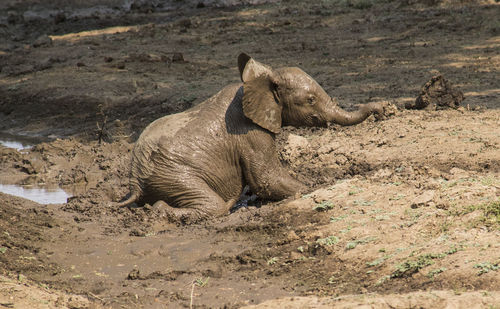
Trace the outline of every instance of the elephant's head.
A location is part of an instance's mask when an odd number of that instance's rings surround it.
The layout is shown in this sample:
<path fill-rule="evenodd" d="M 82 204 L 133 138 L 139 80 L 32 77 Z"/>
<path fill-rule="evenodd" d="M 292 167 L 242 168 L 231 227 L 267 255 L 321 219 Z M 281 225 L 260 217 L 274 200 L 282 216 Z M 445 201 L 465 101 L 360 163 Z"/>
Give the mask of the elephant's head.
<path fill-rule="evenodd" d="M 243 107 L 244 114 L 255 123 L 271 132 L 278 133 L 282 126 L 289 125 L 297 127 L 304 126 L 325 126 L 329 123 L 336 123 L 342 125 L 353 125 L 361 122 L 373 113 L 383 113 L 383 105 L 374 103 L 364 105 L 356 112 L 347 112 L 340 108 L 315 80 L 302 70 L 297 67 L 273 69 L 256 61 L 242 52 L 238 58 L 238 64 L 241 78 L 244 84 Z"/>

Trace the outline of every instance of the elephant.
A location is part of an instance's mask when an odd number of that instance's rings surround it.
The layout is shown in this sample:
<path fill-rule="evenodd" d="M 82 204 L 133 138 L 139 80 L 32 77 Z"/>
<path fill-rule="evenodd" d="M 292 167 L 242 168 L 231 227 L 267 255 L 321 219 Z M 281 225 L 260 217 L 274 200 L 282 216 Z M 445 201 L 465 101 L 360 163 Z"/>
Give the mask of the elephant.
<path fill-rule="evenodd" d="M 352 113 L 341 109 L 313 78 L 297 67 L 274 69 L 255 60 L 242 52 L 238 58 L 238 66 L 242 83 L 229 85 L 205 101 L 185 111 L 160 118 L 148 125 L 140 135 L 133 148 L 129 183 L 130 189 L 129 197 L 117 206 L 125 206 L 135 203 L 147 203 L 163 209 L 169 220 L 181 223 L 190 223 L 207 218 L 226 215 L 237 201 L 246 184 L 261 199 L 280 200 L 306 191 L 305 185 L 294 179 L 280 163 L 275 143 L 275 137 L 283 126 L 326 126 L 330 123 L 353 125 L 361 122 L 372 114 L 383 114 L 384 106 L 379 103 L 368 103 Z"/>

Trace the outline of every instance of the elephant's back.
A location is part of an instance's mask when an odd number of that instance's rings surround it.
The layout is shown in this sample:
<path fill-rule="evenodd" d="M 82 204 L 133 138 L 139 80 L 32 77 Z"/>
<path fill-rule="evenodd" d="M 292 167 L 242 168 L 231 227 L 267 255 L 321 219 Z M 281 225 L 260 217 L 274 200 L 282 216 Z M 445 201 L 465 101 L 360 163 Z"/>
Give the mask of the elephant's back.
<path fill-rule="evenodd" d="M 151 144 L 158 143 L 161 138 L 173 138 L 180 130 L 189 125 L 189 123 L 195 119 L 198 112 L 195 110 L 188 110 L 183 112 L 175 114 L 168 115 L 160 118 L 154 121 L 144 129 L 137 142 L 138 145 L 143 144 Z"/>
<path fill-rule="evenodd" d="M 192 108 L 180 113 L 165 116 L 156 120 L 146 127 L 135 144 L 132 156 L 131 180 L 144 194 L 159 198 L 162 191 L 167 191 L 166 185 L 175 183 L 175 176 L 182 172 L 182 177 L 196 177 L 205 181 L 223 196 L 232 196 L 236 190 L 223 188 L 229 183 L 237 182 L 236 186 L 240 186 L 241 172 L 236 170 L 239 161 L 234 147 L 231 147 L 231 141 L 226 128 L 226 114 L 228 107 L 237 95 L 239 86 L 235 85 L 227 87 L 212 97 Z M 217 171 L 221 168 L 225 171 Z M 229 194 L 223 191 L 231 191 Z M 235 182 L 233 178 L 238 178 Z"/>
<path fill-rule="evenodd" d="M 175 136 L 195 118 L 197 112 L 192 110 L 179 113 L 168 115 L 160 118 L 154 121 L 146 127 L 139 137 L 135 144 L 132 154 L 131 179 L 132 181 L 136 181 L 139 187 L 143 187 L 144 181 L 150 177 L 154 170 L 154 165 L 151 159 L 152 155 L 160 151 L 161 145 L 170 142 L 174 143 Z"/>

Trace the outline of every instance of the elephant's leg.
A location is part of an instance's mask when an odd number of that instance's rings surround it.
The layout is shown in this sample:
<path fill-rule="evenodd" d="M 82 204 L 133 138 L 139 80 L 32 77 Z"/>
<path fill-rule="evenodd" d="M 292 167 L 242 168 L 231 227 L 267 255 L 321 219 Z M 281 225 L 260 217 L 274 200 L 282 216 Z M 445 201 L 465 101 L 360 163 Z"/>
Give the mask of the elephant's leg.
<path fill-rule="evenodd" d="M 286 198 L 306 191 L 306 187 L 301 183 L 290 176 L 288 172 L 283 168 L 279 160 L 275 146 L 274 139 L 268 133 L 257 131 L 252 134 L 247 136 L 248 145 L 242 158 L 244 172 L 245 178 L 252 191 L 262 198 L 278 200 Z"/>
<path fill-rule="evenodd" d="M 167 218 L 171 221 L 185 223 L 192 223 L 207 218 L 221 216 L 228 213 L 230 209 L 238 199 L 234 198 L 226 202 L 204 182 L 199 182 L 194 188 L 186 189 L 176 194 L 174 200 L 177 207 L 172 207 L 162 200 L 158 200 L 152 207 L 164 210 Z"/>

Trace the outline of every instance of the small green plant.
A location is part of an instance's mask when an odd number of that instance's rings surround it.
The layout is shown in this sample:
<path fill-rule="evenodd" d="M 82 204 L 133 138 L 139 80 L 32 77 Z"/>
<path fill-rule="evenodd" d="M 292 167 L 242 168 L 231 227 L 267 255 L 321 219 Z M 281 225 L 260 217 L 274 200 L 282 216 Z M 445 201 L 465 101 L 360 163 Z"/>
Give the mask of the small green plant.
<path fill-rule="evenodd" d="M 349 226 L 345 229 L 340 230 L 341 233 L 344 234 L 348 232 L 352 229 L 352 226 Z"/>
<path fill-rule="evenodd" d="M 440 231 L 441 233 L 445 233 L 448 232 L 452 224 L 452 222 L 447 220 L 446 220 L 440 224 Z"/>
<path fill-rule="evenodd" d="M 471 213 L 475 211 L 481 211 L 482 215 L 475 219 L 472 223 L 472 227 L 485 226 L 490 228 L 493 227 L 500 230 L 500 199 L 495 201 L 478 204 L 469 205 L 462 208 L 450 210 L 449 214 L 455 216 L 462 216 Z"/>
<path fill-rule="evenodd" d="M 7 248 L 5 247 L 0 247 L 0 253 L 3 254 L 7 251 Z"/>
<path fill-rule="evenodd" d="M 385 262 L 385 261 L 391 257 L 390 255 L 386 255 L 370 262 L 366 262 L 367 266 L 371 267 L 378 266 Z"/>
<path fill-rule="evenodd" d="M 201 287 L 205 287 L 207 284 L 209 280 L 209 277 L 205 278 L 207 279 L 199 278 L 193 280 L 191 289 L 190 300 L 190 308 L 193 308 L 194 294 L 195 285 L 196 286 Z"/>
<path fill-rule="evenodd" d="M 415 260 L 410 261 L 406 261 L 396 266 L 396 270 L 391 274 L 391 278 L 397 278 L 406 277 L 418 272 L 422 269 L 430 265 L 434 264 L 434 260 L 443 258 L 449 255 L 456 253 L 459 249 L 454 246 L 448 250 L 442 253 L 429 253 L 418 256 Z M 409 255 L 413 257 L 413 252 Z"/>
<path fill-rule="evenodd" d="M 358 242 L 356 241 L 350 241 L 352 242 L 348 242 L 346 245 L 346 250 L 350 250 L 355 248 L 358 244 Z"/>
<path fill-rule="evenodd" d="M 304 251 L 305 251 L 303 246 L 299 246 L 297 249 L 298 252 L 304 253 Z"/>
<path fill-rule="evenodd" d="M 198 278 L 194 280 L 194 284 L 200 287 L 205 287 L 207 285 L 210 278 L 211 277 L 208 277 L 204 279 L 202 278 Z"/>
<path fill-rule="evenodd" d="M 376 237 L 367 237 L 365 238 L 348 242 L 346 245 L 346 250 L 350 250 L 356 248 L 357 245 L 360 244 L 365 244 L 370 242 L 376 239 Z"/>
<path fill-rule="evenodd" d="M 271 258 L 267 261 L 268 266 L 269 265 L 273 265 L 277 263 L 278 262 L 278 258 L 277 257 L 273 257 Z"/>
<path fill-rule="evenodd" d="M 474 268 L 478 268 L 479 270 L 477 274 L 479 276 L 483 274 L 487 273 L 491 271 L 498 271 L 500 268 L 500 262 L 494 264 L 489 262 L 482 262 L 484 263 L 480 263 L 473 266 Z"/>
<path fill-rule="evenodd" d="M 313 208 L 313 210 L 318 211 L 326 211 L 334 208 L 334 206 L 332 202 L 330 201 L 323 201 L 320 203 L 316 204 Z"/>
<path fill-rule="evenodd" d="M 352 203 L 355 205 L 364 206 L 370 206 L 375 204 L 377 202 L 373 201 L 366 201 L 361 199 L 360 200 L 356 200 Z"/>
<path fill-rule="evenodd" d="M 332 275 L 328 280 L 328 283 L 331 284 L 335 284 L 336 281 L 335 278 L 336 280 L 335 276 Z"/>
<path fill-rule="evenodd" d="M 362 188 L 356 186 L 352 186 L 350 192 L 349 190 L 348 195 L 355 195 L 364 191 Z"/>
<path fill-rule="evenodd" d="M 427 275 L 430 279 L 432 279 L 439 274 L 447 270 L 445 267 L 441 267 L 443 268 L 439 268 L 434 270 L 429 271 Z"/>
<path fill-rule="evenodd" d="M 330 217 L 330 222 L 337 222 L 342 220 L 346 218 L 348 216 L 346 215 L 341 215 L 343 216 L 333 217 L 334 216 Z"/>
<path fill-rule="evenodd" d="M 377 286 L 382 284 L 391 278 L 389 275 L 386 275 L 382 277 L 378 280 L 377 281 L 375 284 Z"/>
<path fill-rule="evenodd" d="M 481 184 L 487 186 L 494 186 L 496 184 L 500 184 L 500 179 L 490 176 L 491 177 L 486 177 L 482 179 L 481 180 Z"/>
<path fill-rule="evenodd" d="M 316 243 L 320 245 L 331 246 L 337 244 L 339 240 L 336 236 L 332 235 L 325 238 L 321 238 L 316 241 Z"/>
<path fill-rule="evenodd" d="M 404 198 L 405 197 L 407 196 L 404 194 L 395 194 L 394 196 L 389 198 L 389 200 L 399 200 Z"/>
<path fill-rule="evenodd" d="M 416 260 L 410 261 L 406 261 L 396 266 L 396 270 L 389 276 L 392 278 L 396 278 L 407 277 L 413 274 L 419 272 L 423 268 L 430 265 L 434 264 L 433 257 L 426 255 L 424 256 L 419 256 Z"/>

